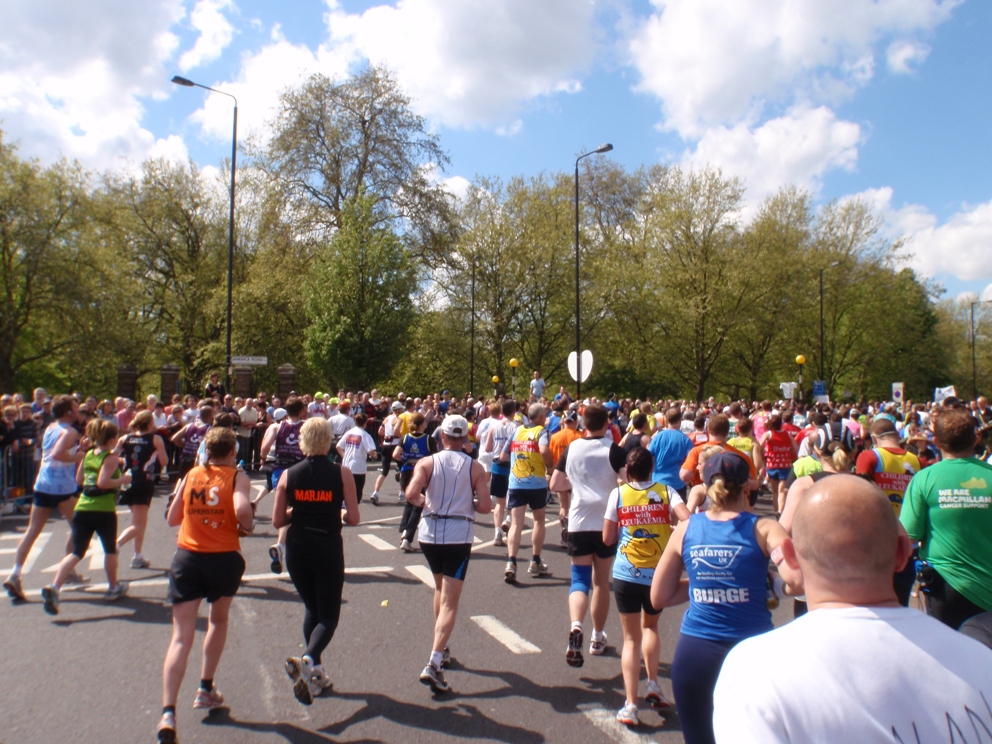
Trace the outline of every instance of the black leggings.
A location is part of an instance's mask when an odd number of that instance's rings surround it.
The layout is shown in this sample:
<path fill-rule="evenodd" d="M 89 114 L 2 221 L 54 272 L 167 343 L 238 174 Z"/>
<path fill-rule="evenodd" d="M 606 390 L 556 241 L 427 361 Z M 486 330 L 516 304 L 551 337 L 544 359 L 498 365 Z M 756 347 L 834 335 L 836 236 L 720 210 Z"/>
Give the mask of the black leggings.
<path fill-rule="evenodd" d="M 416 534 L 421 518 L 423 507 L 415 507 L 408 500 L 405 505 L 399 529 L 405 539 L 412 542 Z M 400 478 L 401 491 L 405 493 L 407 487 L 412 479 L 413 473 L 412 469 L 405 471 L 401 471 Z"/>
<path fill-rule="evenodd" d="M 80 559 L 84 557 L 90 545 L 94 533 L 99 535 L 105 555 L 116 555 L 117 521 L 116 512 L 89 511 L 77 511 L 72 516 L 71 528 L 72 553 Z"/>
<path fill-rule="evenodd" d="M 713 727 L 713 698 L 716 682 L 726 656 L 735 645 L 737 641 L 714 641 L 680 634 L 675 648 L 671 669 L 671 681 L 685 744 L 715 744 L 715 737 Z"/>
<path fill-rule="evenodd" d="M 292 581 L 305 605 L 303 632 L 307 647 L 305 652 L 317 666 L 321 663 L 321 654 L 332 639 L 339 621 L 344 575 L 343 543 L 340 536 L 312 530 L 300 527 L 291 530 L 287 536 L 286 557 L 286 567 Z"/>
<path fill-rule="evenodd" d="M 353 476 L 355 483 L 357 503 L 361 503 L 367 475 L 363 473 L 361 474 L 353 474 Z"/>

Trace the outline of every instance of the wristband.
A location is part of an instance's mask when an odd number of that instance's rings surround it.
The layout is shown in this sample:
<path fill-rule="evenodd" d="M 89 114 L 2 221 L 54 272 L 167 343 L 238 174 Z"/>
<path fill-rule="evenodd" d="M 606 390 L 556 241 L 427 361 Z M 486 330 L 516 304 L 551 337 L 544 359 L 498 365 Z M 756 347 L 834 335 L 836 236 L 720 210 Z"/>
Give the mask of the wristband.
<path fill-rule="evenodd" d="M 784 559 L 783 551 L 781 546 L 777 546 L 770 554 L 770 558 L 775 565 L 780 566 Z"/>

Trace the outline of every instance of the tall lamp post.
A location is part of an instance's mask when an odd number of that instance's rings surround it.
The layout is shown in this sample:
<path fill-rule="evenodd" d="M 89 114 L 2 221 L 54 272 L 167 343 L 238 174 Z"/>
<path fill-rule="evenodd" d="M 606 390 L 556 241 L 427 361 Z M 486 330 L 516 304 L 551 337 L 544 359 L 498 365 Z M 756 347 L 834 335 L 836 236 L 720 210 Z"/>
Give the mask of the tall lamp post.
<path fill-rule="evenodd" d="M 975 308 L 977 305 L 990 303 L 992 300 L 979 300 L 971 302 L 970 308 L 971 351 L 972 355 L 973 379 L 973 400 L 977 400 L 978 396 L 977 383 L 977 365 L 976 342 L 975 315 Z"/>
<path fill-rule="evenodd" d="M 512 397 L 516 400 L 515 380 L 515 376 L 516 370 L 519 365 L 519 361 L 515 358 L 511 358 L 509 361 L 509 365 L 511 368 L 511 385 Z"/>
<path fill-rule="evenodd" d="M 474 395 L 474 352 L 475 330 L 475 317 L 476 313 L 475 308 L 476 270 L 476 256 L 473 254 L 471 268 L 471 309 L 470 332 L 470 394 Z"/>
<path fill-rule="evenodd" d="M 802 377 L 803 367 L 806 363 L 806 359 L 804 355 L 801 354 L 796 357 L 796 362 L 799 368 L 798 375 L 798 399 L 801 403 L 803 400 L 803 396 Z"/>
<path fill-rule="evenodd" d="M 187 87 L 197 87 L 229 97 L 234 101 L 230 191 L 229 230 L 227 293 L 226 332 L 226 366 L 225 385 L 228 393 L 231 393 L 232 355 L 232 301 L 233 265 L 235 238 L 235 198 L 238 106 L 236 97 L 231 94 L 196 83 L 188 79 L 178 76 L 174 76 L 171 81 L 175 84 Z"/>
<path fill-rule="evenodd" d="M 604 153 L 613 150 L 613 144 L 605 143 L 594 150 L 580 155 L 576 158 L 575 167 L 575 342 L 576 364 L 576 399 L 580 401 L 581 397 L 582 364 L 581 357 L 580 310 L 580 272 L 579 235 L 579 161 L 594 154 Z"/>
<path fill-rule="evenodd" d="M 819 374 L 820 380 L 825 382 L 825 370 L 824 363 L 825 351 L 824 312 L 824 274 L 825 268 L 833 268 L 839 265 L 840 261 L 834 261 L 825 267 L 819 269 L 819 305 L 820 317 L 819 360 Z"/>

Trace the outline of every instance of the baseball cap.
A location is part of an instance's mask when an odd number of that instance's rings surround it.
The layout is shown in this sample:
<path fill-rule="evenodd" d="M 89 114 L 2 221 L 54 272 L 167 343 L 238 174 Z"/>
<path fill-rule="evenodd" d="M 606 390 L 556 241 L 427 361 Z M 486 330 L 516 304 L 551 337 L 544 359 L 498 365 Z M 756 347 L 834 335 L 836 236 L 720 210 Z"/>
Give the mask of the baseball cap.
<path fill-rule="evenodd" d="M 316 399 L 319 399 L 324 397 L 324 395 L 323 393 L 318 391 L 318 392 L 315 393 L 313 397 Z"/>
<path fill-rule="evenodd" d="M 333 405 L 337 405 L 340 403 L 339 398 L 335 397 L 331 397 L 328 402 Z"/>
<path fill-rule="evenodd" d="M 273 413 L 273 417 L 275 421 L 280 421 L 288 415 L 286 409 L 282 408 L 276 408 Z"/>
<path fill-rule="evenodd" d="M 469 430 L 469 425 L 466 419 L 460 415 L 452 415 L 445 417 L 441 425 L 442 432 L 452 437 L 460 438 L 466 436 Z"/>
<path fill-rule="evenodd" d="M 350 409 L 351 404 L 349 400 L 345 399 L 346 400 L 341 401 L 339 405 L 339 408 L 343 408 Z"/>
<path fill-rule="evenodd" d="M 391 406 L 392 410 L 396 411 L 398 410 L 400 411 L 405 410 L 405 406 L 400 401 L 394 401 Z"/>
<path fill-rule="evenodd" d="M 569 410 L 564 416 L 565 421 L 578 421 L 578 412 L 574 410 Z"/>
<path fill-rule="evenodd" d="M 708 487 L 715 476 L 720 475 L 727 485 L 743 485 L 747 483 L 750 477 L 749 467 L 742 457 L 730 452 L 720 452 L 709 458 L 705 463 L 703 469 L 703 480 Z"/>

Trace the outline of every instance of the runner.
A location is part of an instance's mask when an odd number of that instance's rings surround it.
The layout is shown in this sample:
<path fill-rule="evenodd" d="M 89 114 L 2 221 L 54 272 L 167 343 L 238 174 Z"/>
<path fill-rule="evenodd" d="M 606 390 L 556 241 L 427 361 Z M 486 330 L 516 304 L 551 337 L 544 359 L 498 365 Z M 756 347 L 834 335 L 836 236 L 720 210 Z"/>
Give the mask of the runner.
<path fill-rule="evenodd" d="M 300 431 L 304 423 L 302 417 L 305 407 L 303 399 L 292 395 L 287 401 L 285 406 L 286 416 L 276 425 L 269 428 L 262 443 L 261 455 L 264 460 L 273 451 L 275 460 L 271 470 L 270 480 L 273 485 L 278 483 L 283 471 L 305 458 L 299 446 Z M 277 542 L 268 549 L 271 561 L 270 568 L 273 573 L 281 573 L 285 558 L 286 527 L 278 530 Z M 256 507 L 264 493 L 254 502 Z"/>
<path fill-rule="evenodd" d="M 351 472 L 354 480 L 357 502 L 361 503 L 367 472 L 367 461 L 369 457 L 377 458 L 378 454 L 375 449 L 375 443 L 371 436 L 366 430 L 367 418 L 365 412 L 359 412 L 354 416 L 355 426 L 346 432 L 339 440 L 337 444 L 337 450 L 340 457 L 342 467 Z"/>
<path fill-rule="evenodd" d="M 657 681 L 660 652 L 660 643 L 657 628 L 661 610 L 650 603 L 650 588 L 655 569 L 671 534 L 670 517 L 670 499 L 675 490 L 651 480 L 654 467 L 652 454 L 641 446 L 628 451 L 626 462 L 627 476 L 631 481 L 615 489 L 610 495 L 606 511 L 603 532 L 604 545 L 619 544 L 612 572 L 615 598 L 624 636 L 621 664 L 626 695 L 625 705 L 617 714 L 617 721 L 629 726 L 638 725 L 637 696 L 642 656 L 648 679 L 644 699 L 654 708 L 669 708 L 672 704 L 664 695 Z"/>
<path fill-rule="evenodd" d="M 137 414 L 132 424 L 132 433 L 122 438 L 119 445 L 122 449 L 122 456 L 131 478 L 130 486 L 121 493 L 120 504 L 129 507 L 131 514 L 131 525 L 120 534 L 116 543 L 118 550 L 133 539 L 135 547 L 135 552 L 130 564 L 131 569 L 145 569 L 150 567 L 150 562 L 143 556 L 142 551 L 149 510 L 154 491 L 153 468 L 157 464 L 163 468 L 168 464 L 164 442 L 156 432 L 153 414 L 147 410 Z"/>
<path fill-rule="evenodd" d="M 566 654 L 566 664 L 575 667 L 583 666 L 583 621 L 590 608 L 589 592 L 592 592 L 591 611 L 593 627 L 589 650 L 590 655 L 601 655 L 606 651 L 607 639 L 604 629 L 609 607 L 609 588 L 611 563 L 616 552 L 616 545 L 608 546 L 603 541 L 604 521 L 609 494 L 617 487 L 617 479 L 628 480 L 624 474 L 625 454 L 607 432 L 608 413 L 604 407 L 596 404 L 586 406 L 583 415 L 586 427 L 586 438 L 572 442 L 559 461 L 552 476 L 550 489 L 560 494 L 561 504 L 559 516 L 568 520 L 568 551 L 571 558 L 571 585 L 568 600 L 571 623 Z"/>
<path fill-rule="evenodd" d="M 548 566 L 540 559 L 545 537 L 545 511 L 548 499 L 547 473 L 554 465 L 549 448 L 549 436 L 544 424 L 546 414 L 542 403 L 532 403 L 528 410 L 529 425 L 517 428 L 510 444 L 511 468 L 508 485 L 507 506 L 511 513 L 511 524 L 508 536 L 508 558 L 503 577 L 507 583 L 516 583 L 517 561 L 527 507 L 531 510 L 534 523 L 532 534 L 532 559 L 527 571 L 530 576 L 541 576 L 547 573 Z"/>
<path fill-rule="evenodd" d="M 382 443 L 381 448 L 381 471 L 375 482 L 373 492 L 370 498 L 371 504 L 379 506 L 379 493 L 384 483 L 393 459 L 395 448 L 400 442 L 398 431 L 401 425 L 399 415 L 404 409 L 403 404 L 397 401 L 392 403 L 391 412 L 384 420 L 379 430 L 380 439 Z"/>
<path fill-rule="evenodd" d="M 76 504 L 72 519 L 72 550 L 59 564 L 52 584 L 41 589 L 45 612 L 51 615 L 59 614 L 61 587 L 74 569 L 87 553 L 94 533 L 98 535 L 104 551 L 104 566 L 108 581 L 107 601 L 115 601 L 127 592 L 127 583 L 117 581 L 118 560 L 116 548 L 117 522 L 115 497 L 118 489 L 131 483 L 131 473 L 121 474 L 119 458 L 114 454 L 119 432 L 116 424 L 110 421 L 92 420 L 87 427 L 87 437 L 94 447 L 87 451 L 77 470 L 76 483 L 84 488 Z"/>
<path fill-rule="evenodd" d="M 412 542 L 420 521 L 422 508 L 416 506 L 406 493 L 413 476 L 416 463 L 435 451 L 434 441 L 425 433 L 426 421 L 424 414 L 417 412 L 410 417 L 411 432 L 402 437 L 401 445 L 394 450 L 394 459 L 401 463 L 400 474 L 400 494 L 406 501 L 399 528 L 402 535 L 400 547 L 404 552 L 413 552 Z"/>
<path fill-rule="evenodd" d="M 324 418 L 318 416 L 305 422 L 300 431 L 300 448 L 307 458 L 284 471 L 276 487 L 272 518 L 274 527 L 287 529 L 286 568 L 305 606 L 303 632 L 306 648 L 304 655 L 287 657 L 285 668 L 293 683 L 294 696 L 305 705 L 309 704 L 332 684 L 322 665 L 321 655 L 332 639 L 339 621 L 344 574 L 343 542 L 341 536 L 342 510 L 346 523 L 353 526 L 359 524 L 360 518 L 354 483 L 348 467 L 331 463 L 327 458 L 333 438 Z"/>
<path fill-rule="evenodd" d="M 26 601 L 21 580 L 23 567 L 33 546 L 53 510 L 57 508 L 66 520 L 71 523 L 76 505 L 77 486 L 76 479 L 77 464 L 84 459 L 88 440 L 81 440 L 73 425 L 78 418 L 79 406 L 75 398 L 68 395 L 57 395 L 53 401 L 52 410 L 56 420 L 46 430 L 42 439 L 42 461 L 34 486 L 34 492 L 28 527 L 23 537 L 17 545 L 13 570 L 3 586 L 12 600 Z M 72 553 L 73 545 L 71 531 L 66 540 L 66 554 Z M 77 572 L 72 572 L 66 580 L 74 582 L 82 582 Z"/>
<path fill-rule="evenodd" d="M 411 503 L 424 512 L 419 528 L 419 543 L 435 580 L 433 604 L 435 624 L 431 657 L 418 678 L 436 694 L 451 690 L 442 673 L 450 658 L 448 643 L 455 624 L 458 606 L 470 558 L 474 534 L 473 526 L 475 514 L 488 514 L 492 507 L 483 468 L 463 451 L 468 431 L 468 423 L 462 416 L 451 415 L 441 423 L 443 451 L 418 461 L 406 492 Z"/>
<path fill-rule="evenodd" d="M 767 430 L 759 440 L 765 465 L 764 469 L 772 494 L 772 502 L 777 516 L 780 516 L 784 508 L 787 491 L 786 482 L 793 464 L 797 458 L 797 446 L 793 438 L 783 431 L 783 420 L 779 415 L 773 414 L 766 420 Z"/>
<path fill-rule="evenodd" d="M 253 514 L 249 500 L 250 482 L 246 473 L 236 470 L 237 438 L 232 429 L 218 428 L 209 430 L 205 437 L 208 465 L 194 467 L 181 482 L 178 493 L 169 510 L 168 523 L 171 527 L 179 526 L 177 550 L 170 569 L 169 596 L 172 603 L 173 634 L 163 667 L 163 713 L 157 728 L 158 740 L 161 744 L 173 744 L 177 741 L 175 712 L 179 693 L 195 638 L 198 609 L 203 598 L 210 604 L 207 630 L 204 638 L 200 682 L 192 708 L 213 710 L 224 704 L 224 697 L 213 683 L 227 637 L 230 606 L 239 587 L 245 566 L 240 550 L 240 537 L 253 529 Z"/>
<path fill-rule="evenodd" d="M 196 455 L 203 438 L 213 423 L 214 407 L 208 402 L 200 404 L 198 412 L 193 420 L 182 427 L 172 438 L 172 444 L 181 450 L 179 476 L 181 480 L 196 464 Z"/>
<path fill-rule="evenodd" d="M 500 407 L 501 418 L 490 426 L 484 448 L 493 458 L 491 468 L 490 492 L 493 503 L 493 523 L 497 534 L 493 544 L 501 547 L 504 543 L 504 533 L 508 533 L 510 526 L 510 515 L 506 508 L 506 497 L 509 486 L 510 466 L 509 445 L 517 426 L 513 420 L 516 409 L 516 402 L 512 400 L 504 400 Z"/>

